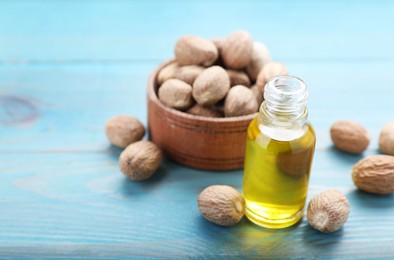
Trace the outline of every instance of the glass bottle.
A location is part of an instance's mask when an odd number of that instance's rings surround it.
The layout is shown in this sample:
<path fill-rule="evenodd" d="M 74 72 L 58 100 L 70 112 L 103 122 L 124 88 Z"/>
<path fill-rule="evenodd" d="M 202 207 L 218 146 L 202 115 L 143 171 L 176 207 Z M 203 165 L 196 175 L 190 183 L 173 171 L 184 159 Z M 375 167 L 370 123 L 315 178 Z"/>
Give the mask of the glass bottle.
<path fill-rule="evenodd" d="M 306 85 L 301 79 L 291 76 L 280 76 L 272 79 L 265 86 L 264 96 L 265 100 L 261 105 L 259 114 L 250 124 L 248 128 L 243 181 L 243 193 L 246 203 L 246 215 L 250 220 L 258 225 L 270 228 L 283 228 L 293 225 L 302 218 L 308 189 L 309 178 L 316 140 L 314 129 L 308 121 L 307 102 L 307 90 Z"/>

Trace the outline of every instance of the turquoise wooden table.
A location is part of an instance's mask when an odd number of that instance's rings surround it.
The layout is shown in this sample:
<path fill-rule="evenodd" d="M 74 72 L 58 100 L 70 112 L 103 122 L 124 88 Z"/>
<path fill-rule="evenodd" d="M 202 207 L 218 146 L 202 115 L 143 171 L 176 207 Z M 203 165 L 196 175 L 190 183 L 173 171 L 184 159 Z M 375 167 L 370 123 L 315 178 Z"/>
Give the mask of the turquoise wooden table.
<path fill-rule="evenodd" d="M 378 153 L 377 139 L 382 125 L 393 120 L 394 102 L 394 2 L 390 1 L 183 1 L 10 1 L 0 1 L 0 258 L 87 258 L 98 259 L 124 257 L 135 258 L 203 259 L 294 258 L 394 258 L 394 196 L 374 196 L 357 190 L 351 181 L 351 166 L 365 155 Z M 351 203 L 351 213 L 344 228 L 332 234 L 322 234 L 312 229 L 305 219 L 295 227 L 281 230 L 268 230 L 254 225 L 245 219 L 235 227 L 225 228 L 212 224 L 202 218 L 195 201 L 201 189 L 213 184 L 227 184 L 241 190 L 242 170 L 223 172 L 210 172 L 185 168 L 166 159 L 153 179 L 140 183 L 129 182 L 119 171 L 117 161 L 120 151 L 110 146 L 103 132 L 104 123 L 110 117 L 120 114 L 132 114 L 147 124 L 146 84 L 149 73 L 160 63 L 173 56 L 172 50 L 176 39 L 185 34 L 194 34 L 209 38 L 226 35 L 239 28 L 247 29 L 257 39 L 265 42 L 275 60 L 283 61 L 294 75 L 299 76 L 308 83 L 310 95 L 309 103 L 310 119 L 317 130 L 318 142 L 312 172 L 308 199 L 319 192 L 331 188 L 337 188 L 345 194 Z M 353 119 L 365 125 L 373 138 L 368 150 L 361 156 L 351 156 L 334 149 L 329 138 L 329 126 L 338 119 Z"/>

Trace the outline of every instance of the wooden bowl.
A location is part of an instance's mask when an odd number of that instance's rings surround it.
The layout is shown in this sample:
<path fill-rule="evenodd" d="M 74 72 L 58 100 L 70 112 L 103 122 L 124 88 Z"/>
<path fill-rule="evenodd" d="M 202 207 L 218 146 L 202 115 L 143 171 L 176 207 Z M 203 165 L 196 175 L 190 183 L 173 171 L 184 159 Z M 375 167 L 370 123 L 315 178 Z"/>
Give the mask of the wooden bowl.
<path fill-rule="evenodd" d="M 157 96 L 157 73 L 164 67 L 174 61 L 172 60 L 164 63 L 154 70 L 150 76 L 148 82 L 147 94 L 148 98 L 148 122 L 150 139 L 159 146 L 167 157 L 176 162 L 183 165 L 195 168 L 207 170 L 229 170 L 242 168 L 244 160 L 246 137 L 247 128 L 250 122 L 258 113 L 245 116 L 224 118 L 212 118 L 192 115 L 167 107 L 160 102 Z"/>

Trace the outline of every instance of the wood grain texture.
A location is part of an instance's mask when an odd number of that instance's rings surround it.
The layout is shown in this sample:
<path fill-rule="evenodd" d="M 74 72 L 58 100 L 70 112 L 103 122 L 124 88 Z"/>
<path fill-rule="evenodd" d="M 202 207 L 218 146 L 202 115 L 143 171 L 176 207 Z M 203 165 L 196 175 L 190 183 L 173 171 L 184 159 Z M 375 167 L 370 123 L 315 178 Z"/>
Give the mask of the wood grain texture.
<path fill-rule="evenodd" d="M 335 151 L 317 153 L 314 164 L 309 197 L 324 189 L 335 187 L 345 193 L 352 205 L 349 220 L 344 229 L 332 234 L 322 234 L 310 228 L 305 219 L 296 227 L 277 231 L 259 228 L 245 219 L 238 225 L 230 228 L 219 227 L 206 221 L 198 212 L 196 200 L 199 193 L 206 186 L 219 183 L 241 188 L 242 171 L 219 173 L 194 170 L 166 161 L 154 178 L 142 183 L 134 183 L 127 180 L 118 170 L 117 161 L 119 150 L 110 147 L 106 153 L 69 154 L 65 156 L 33 154 L 25 154 L 23 159 L 31 164 L 25 165 L 14 155 L 2 155 L 0 163 L 2 192 L 0 222 L 0 256 L 22 256 L 27 253 L 35 257 L 55 257 L 84 256 L 88 257 L 117 256 L 163 257 L 172 258 L 194 257 L 209 258 L 215 257 L 266 256 L 287 257 L 358 256 L 366 254 L 373 256 L 391 256 L 393 252 L 390 246 L 394 241 L 389 223 L 394 221 L 394 196 L 373 196 L 356 190 L 351 181 L 350 171 L 351 165 L 357 158 L 340 154 Z M 372 236 L 374 247 L 370 246 Z"/>
<path fill-rule="evenodd" d="M 9 62 L 32 60 L 36 62 L 55 61 L 59 62 L 95 60 L 100 61 L 127 60 L 164 60 L 172 57 L 174 41 L 184 34 L 195 34 L 210 38 L 225 36 L 236 29 L 243 28 L 249 31 L 255 38 L 265 42 L 272 53 L 274 59 L 352 60 L 363 60 L 370 59 L 385 60 L 394 58 L 394 32 L 388 27 L 392 22 L 392 12 L 394 4 L 391 0 L 335 1 L 258 1 L 254 0 L 240 1 L 233 0 L 229 1 L 188 1 L 181 4 L 177 0 L 157 1 L 101 1 L 87 0 L 82 3 L 75 1 L 61 1 L 51 2 L 44 0 L 29 1 L 25 0 L 13 1 L 2 1 L 0 21 L 1 42 L 0 56 Z"/>
<path fill-rule="evenodd" d="M 104 134 L 103 125 L 108 118 L 120 114 L 130 113 L 147 125 L 146 83 L 149 75 L 158 64 L 151 62 L 140 64 L 93 64 L 25 65 L 9 65 L 1 67 L 0 74 L 0 151 L 7 152 L 60 152 L 85 151 L 94 152 L 106 149 L 107 141 Z M 393 120 L 391 112 L 394 108 L 392 100 L 394 93 L 394 79 L 390 75 L 394 62 L 375 63 L 339 62 L 290 62 L 286 62 L 292 74 L 301 77 L 307 82 L 309 94 L 308 104 L 310 119 L 316 129 L 318 137 L 317 149 L 325 149 L 331 145 L 328 129 L 333 122 L 340 119 L 355 119 L 364 125 L 372 134 L 372 149 L 377 149 L 377 137 L 384 124 Z M 21 122 L 21 117 L 30 119 Z"/>
<path fill-rule="evenodd" d="M 394 257 L 393 243 L 394 196 L 377 196 L 358 191 L 351 180 L 351 166 L 366 155 L 378 153 L 377 135 L 385 123 L 394 120 L 394 79 L 391 72 L 394 67 L 394 34 L 391 27 L 394 5 L 393 1 L 195 1 L 181 2 L 172 0 L 160 1 L 15 1 L 0 1 L 0 258 L 95 259 L 123 258 L 210 259 L 272 259 L 315 258 L 332 259 L 390 259 Z M 274 59 L 285 62 L 291 74 L 304 79 L 308 83 L 310 119 L 317 131 L 317 147 L 311 175 L 308 199 L 319 192 L 333 187 L 345 193 L 351 204 L 349 220 L 341 231 L 330 234 L 322 234 L 310 228 L 305 219 L 294 227 L 282 230 L 270 230 L 257 227 L 244 218 L 238 226 L 223 228 L 207 222 L 198 212 L 197 196 L 207 185 L 226 184 L 241 190 L 242 170 L 221 172 L 203 171 L 182 167 L 166 159 L 153 179 L 138 183 L 128 181 L 119 171 L 117 161 L 120 150 L 109 145 L 104 134 L 104 122 L 111 116 L 130 113 L 147 125 L 146 83 L 149 75 L 160 62 L 172 57 L 175 40 L 182 35 L 191 33 L 210 38 L 225 35 L 238 28 L 249 30 L 254 37 L 266 43 Z M 338 151 L 331 145 L 328 128 L 338 119 L 355 119 L 370 131 L 372 142 L 363 156 L 353 156 Z"/>

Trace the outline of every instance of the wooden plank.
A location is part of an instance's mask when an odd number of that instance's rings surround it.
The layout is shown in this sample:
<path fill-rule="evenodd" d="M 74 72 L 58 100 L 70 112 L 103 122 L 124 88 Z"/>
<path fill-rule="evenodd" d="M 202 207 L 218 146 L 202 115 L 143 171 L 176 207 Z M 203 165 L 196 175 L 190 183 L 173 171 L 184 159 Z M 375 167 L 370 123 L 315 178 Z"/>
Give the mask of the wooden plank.
<path fill-rule="evenodd" d="M 150 63 L 71 65 L 16 65 L 2 66 L 0 73 L 0 152 L 67 152 L 80 151 L 94 152 L 107 150 L 108 144 L 103 131 L 103 125 L 108 118 L 120 114 L 131 114 L 138 118 L 146 125 L 146 82 L 149 74 L 158 63 Z M 392 99 L 394 95 L 394 80 L 391 76 L 392 62 L 377 63 L 370 65 L 363 63 L 334 62 L 330 63 L 318 62 L 313 63 L 290 61 L 286 63 L 292 74 L 301 77 L 307 82 L 310 94 L 309 103 L 310 120 L 314 125 L 318 134 L 318 149 L 327 149 L 331 144 L 328 134 L 328 129 L 333 122 L 340 119 L 353 119 L 361 122 L 369 129 L 373 138 L 371 149 L 376 149 L 379 132 L 383 125 L 393 119 L 390 111 L 394 110 Z"/>
<path fill-rule="evenodd" d="M 387 27 L 392 21 L 392 12 L 394 5 L 393 1 L 299 1 L 295 2 L 289 1 L 185 1 L 181 3 L 173 0 L 161 1 L 86 1 L 80 2 L 67 0 L 51 2 L 44 0 L 36 1 L 0 1 L 0 62 L 41 62 L 51 60 L 59 62 L 69 61 L 114 60 L 162 60 L 172 57 L 173 44 L 183 34 L 195 34 L 210 38 L 226 35 L 235 29 L 242 28 L 250 31 L 255 38 L 266 43 L 275 59 L 320 60 L 364 60 L 375 59 L 382 60 L 394 58 L 394 32 Z"/>
<path fill-rule="evenodd" d="M 7 70 L 3 67 L 1 74 L 2 80 L 0 89 L 1 97 L 1 109 L 0 118 L 3 123 L 0 127 L 0 146 L 2 151 L 12 151 L 49 150 L 54 152 L 66 149 L 70 151 L 83 150 L 96 151 L 107 146 L 103 128 L 105 122 L 109 117 L 121 114 L 131 114 L 146 123 L 146 83 L 149 72 L 153 69 L 153 64 L 125 66 L 117 65 L 45 66 L 10 66 Z"/>
<path fill-rule="evenodd" d="M 372 256 L 377 258 L 394 255 L 391 224 L 394 220 L 393 196 L 376 196 L 357 191 L 350 178 L 351 165 L 360 158 L 348 155 L 333 150 L 317 152 L 311 178 L 309 197 L 327 188 L 336 188 L 345 193 L 351 204 L 351 212 L 348 222 L 341 231 L 331 234 L 322 234 L 309 227 L 305 219 L 297 226 L 287 229 L 274 231 L 255 226 L 245 219 L 239 224 L 230 228 L 220 227 L 205 221 L 198 211 L 196 201 L 199 192 L 209 184 L 226 184 L 241 189 L 242 171 L 218 172 L 209 172 L 190 169 L 165 161 L 153 179 L 143 182 L 132 182 L 125 179 L 119 171 L 117 164 L 118 150 L 111 153 L 47 154 L 23 154 L 24 164 L 16 154 L 2 154 L 0 158 L 1 181 L 0 186 L 0 257 L 83 257 L 87 258 L 125 256 L 181 258 L 188 257 L 206 258 L 249 257 L 355 257 Z"/>

